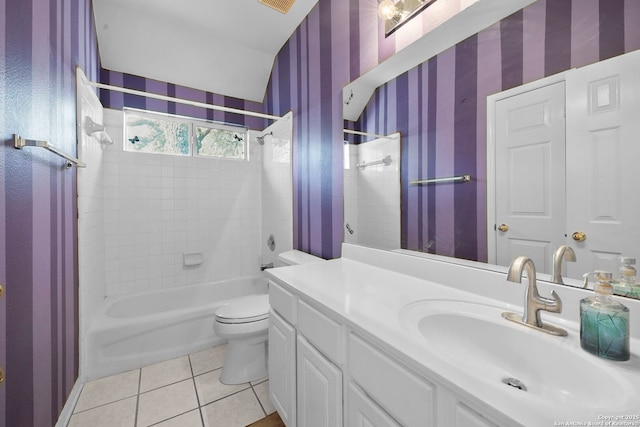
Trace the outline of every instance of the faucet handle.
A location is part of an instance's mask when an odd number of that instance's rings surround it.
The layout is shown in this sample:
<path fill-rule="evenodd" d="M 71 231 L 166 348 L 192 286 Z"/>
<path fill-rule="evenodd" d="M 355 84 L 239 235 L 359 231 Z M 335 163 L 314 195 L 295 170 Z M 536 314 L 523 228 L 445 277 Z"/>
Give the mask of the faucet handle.
<path fill-rule="evenodd" d="M 552 290 L 551 296 L 551 300 L 554 302 L 549 306 L 547 306 L 546 311 L 554 312 L 557 313 L 561 313 L 563 308 L 562 301 L 560 297 L 555 290 Z"/>

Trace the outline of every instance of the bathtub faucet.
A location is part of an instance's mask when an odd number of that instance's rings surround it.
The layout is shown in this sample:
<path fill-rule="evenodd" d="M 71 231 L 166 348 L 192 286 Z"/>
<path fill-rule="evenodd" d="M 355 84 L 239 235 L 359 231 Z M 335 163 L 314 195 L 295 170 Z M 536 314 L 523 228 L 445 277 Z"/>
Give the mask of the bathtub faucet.
<path fill-rule="evenodd" d="M 261 264 L 260 269 L 262 271 L 263 271 L 267 269 L 272 268 L 274 267 L 273 263 L 269 263 L 267 264 Z"/>

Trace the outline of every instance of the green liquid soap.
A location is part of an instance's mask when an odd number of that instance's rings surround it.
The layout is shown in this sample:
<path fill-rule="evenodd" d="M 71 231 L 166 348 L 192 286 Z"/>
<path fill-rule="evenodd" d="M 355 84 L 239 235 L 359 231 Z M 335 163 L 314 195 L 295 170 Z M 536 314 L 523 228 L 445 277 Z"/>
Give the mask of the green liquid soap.
<path fill-rule="evenodd" d="M 627 307 L 611 298 L 613 290 L 609 282 L 612 273 L 606 272 L 595 272 L 599 280 L 595 287 L 595 296 L 585 298 L 580 301 L 580 317 L 581 323 L 580 336 L 581 348 L 601 358 L 618 361 L 625 361 L 630 359 L 629 329 L 629 311 Z"/>

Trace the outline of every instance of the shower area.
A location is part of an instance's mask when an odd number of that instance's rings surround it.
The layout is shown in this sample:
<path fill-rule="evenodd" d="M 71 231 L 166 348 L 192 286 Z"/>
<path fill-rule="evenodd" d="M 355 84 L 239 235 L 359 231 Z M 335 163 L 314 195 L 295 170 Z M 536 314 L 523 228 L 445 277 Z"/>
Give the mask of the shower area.
<path fill-rule="evenodd" d="M 356 144 L 344 142 L 344 242 L 388 250 L 401 249 L 401 241 L 400 202 L 401 198 L 400 181 L 400 145 L 401 137 L 399 133 L 383 136 L 345 130 L 345 133 L 353 133 L 365 137 L 366 140 Z"/>
<path fill-rule="evenodd" d="M 260 267 L 275 261 L 278 253 L 292 249 L 292 203 L 291 162 L 292 114 L 288 113 L 265 129 L 249 129 L 246 135 L 246 160 L 191 156 L 180 156 L 126 151 L 123 111 L 102 108 L 94 88 L 78 69 L 77 84 L 78 155 L 88 166 L 78 172 L 78 203 L 80 335 L 80 378 L 89 380 L 201 350 L 221 342 L 212 329 L 215 309 L 227 300 L 252 293 L 266 293 L 267 289 Z"/>

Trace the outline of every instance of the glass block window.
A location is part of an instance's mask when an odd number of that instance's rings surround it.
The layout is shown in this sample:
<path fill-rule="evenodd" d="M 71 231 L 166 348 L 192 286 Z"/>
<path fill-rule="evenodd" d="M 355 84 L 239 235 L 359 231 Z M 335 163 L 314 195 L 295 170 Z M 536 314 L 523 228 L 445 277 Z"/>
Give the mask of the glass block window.
<path fill-rule="evenodd" d="M 124 144 L 124 151 L 189 156 L 200 156 L 233 159 L 247 160 L 247 128 L 238 127 L 194 120 L 190 118 L 150 112 L 141 110 L 125 109 L 124 114 L 125 139 Z"/>
<path fill-rule="evenodd" d="M 196 154 L 200 156 L 218 157 L 234 159 L 245 159 L 246 135 L 246 131 L 225 127 L 195 126 L 196 142 Z"/>

